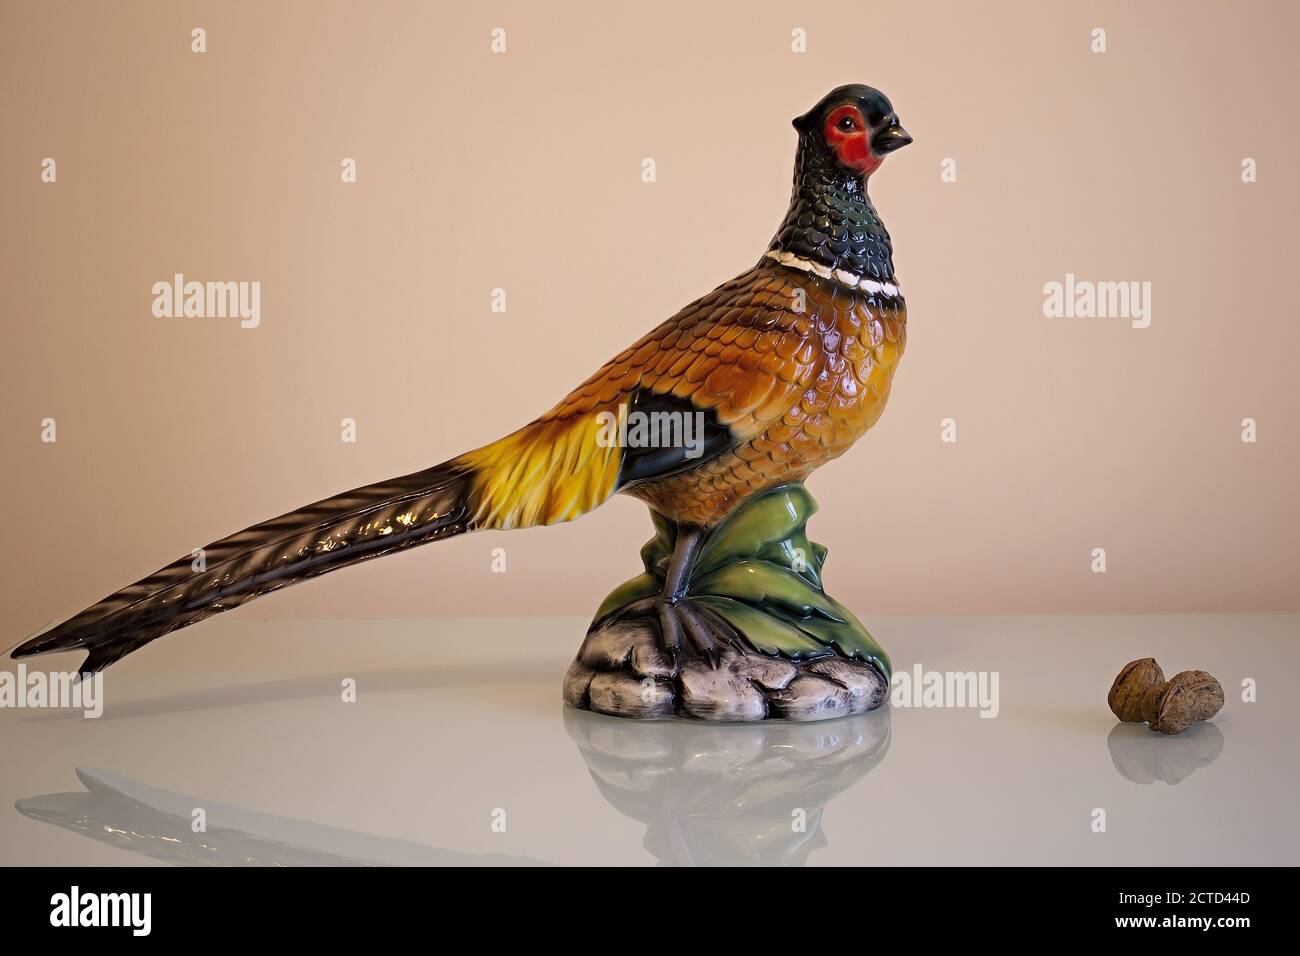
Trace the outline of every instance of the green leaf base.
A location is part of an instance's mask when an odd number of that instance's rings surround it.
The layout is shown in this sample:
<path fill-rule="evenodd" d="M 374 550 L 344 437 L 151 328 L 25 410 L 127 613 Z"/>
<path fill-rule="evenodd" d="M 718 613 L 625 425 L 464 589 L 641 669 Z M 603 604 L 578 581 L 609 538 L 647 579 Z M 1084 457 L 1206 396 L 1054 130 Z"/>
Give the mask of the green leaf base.
<path fill-rule="evenodd" d="M 679 529 L 652 510 L 657 535 L 641 549 L 644 572 L 615 589 L 599 607 L 582 648 L 565 678 L 565 701 L 573 706 L 618 716 L 650 718 L 686 716 L 709 720 L 823 719 L 871 710 L 883 703 L 889 681 L 890 661 L 852 612 L 825 593 L 820 580 L 827 549 L 808 540 L 804 526 L 817 507 L 802 484 L 788 484 L 763 493 L 739 507 L 703 542 L 690 576 L 686 596 L 672 608 L 695 623 L 695 632 L 707 631 L 714 639 L 665 641 L 662 626 L 664 575 Z"/>

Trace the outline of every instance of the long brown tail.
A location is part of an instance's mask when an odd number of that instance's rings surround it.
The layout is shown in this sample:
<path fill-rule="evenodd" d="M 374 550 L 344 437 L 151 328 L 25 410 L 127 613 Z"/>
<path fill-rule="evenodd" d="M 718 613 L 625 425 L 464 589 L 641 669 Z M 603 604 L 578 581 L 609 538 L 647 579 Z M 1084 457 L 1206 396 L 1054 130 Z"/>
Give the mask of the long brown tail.
<path fill-rule="evenodd" d="M 17 646 L 12 657 L 85 648 L 89 651 L 82 672 L 95 672 L 163 635 L 287 585 L 384 554 L 462 533 L 473 528 L 472 470 L 454 462 L 337 495 L 228 536 L 107 597 L 58 626 Z"/>
<path fill-rule="evenodd" d="M 96 672 L 161 636 L 242 604 L 270 591 L 369 559 L 481 528 L 510 528 L 566 521 L 596 507 L 615 491 L 620 461 L 619 450 L 600 446 L 593 438 L 591 419 L 538 421 L 488 446 L 430 469 L 342 493 L 228 536 L 107 597 L 63 623 L 20 644 L 12 652 L 13 658 L 83 648 L 89 651 L 81 672 Z"/>

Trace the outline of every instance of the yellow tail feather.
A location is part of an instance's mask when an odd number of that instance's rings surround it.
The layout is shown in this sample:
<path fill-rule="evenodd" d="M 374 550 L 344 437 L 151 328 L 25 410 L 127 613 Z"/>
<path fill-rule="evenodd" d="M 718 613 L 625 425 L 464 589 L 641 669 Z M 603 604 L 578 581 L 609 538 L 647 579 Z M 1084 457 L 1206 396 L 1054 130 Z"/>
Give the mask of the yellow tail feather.
<path fill-rule="evenodd" d="M 536 422 L 487 446 L 461 456 L 457 461 L 474 469 L 474 497 L 478 507 L 471 522 L 478 528 L 508 529 L 565 522 L 590 511 L 608 499 L 616 490 L 622 455 L 616 443 L 599 440 L 603 427 L 595 414 L 572 418 Z"/>

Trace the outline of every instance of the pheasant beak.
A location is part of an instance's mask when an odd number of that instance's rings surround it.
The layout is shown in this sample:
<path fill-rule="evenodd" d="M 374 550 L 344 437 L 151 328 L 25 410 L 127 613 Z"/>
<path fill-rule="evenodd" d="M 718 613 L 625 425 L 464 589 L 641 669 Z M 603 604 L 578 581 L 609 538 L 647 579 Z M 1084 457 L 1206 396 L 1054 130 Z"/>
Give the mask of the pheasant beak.
<path fill-rule="evenodd" d="M 914 140 L 900 124 L 897 117 L 893 117 L 889 124 L 879 132 L 874 135 L 871 141 L 871 148 L 874 153 L 883 155 L 910 144 Z"/>

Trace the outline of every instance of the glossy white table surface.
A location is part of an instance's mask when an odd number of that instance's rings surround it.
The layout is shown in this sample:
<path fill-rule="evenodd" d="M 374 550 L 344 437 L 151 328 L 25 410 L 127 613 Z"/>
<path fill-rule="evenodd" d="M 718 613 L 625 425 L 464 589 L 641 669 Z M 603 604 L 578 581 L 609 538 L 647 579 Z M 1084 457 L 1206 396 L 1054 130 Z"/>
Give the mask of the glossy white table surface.
<path fill-rule="evenodd" d="M 894 708 L 857 718 L 814 724 L 707 725 L 687 722 L 631 723 L 569 710 L 560 703 L 560 682 L 587 622 L 578 620 L 265 621 L 223 617 L 165 639 L 106 673 L 103 717 L 85 720 L 80 711 L 0 709 L 0 864 L 173 865 L 423 864 L 631 865 L 736 863 L 893 866 L 928 864 L 1300 864 L 1300 616 L 1168 616 L 867 618 L 899 671 L 997 672 L 997 716 L 969 708 Z M 1227 704 L 1215 721 L 1170 739 L 1114 720 L 1104 701 L 1111 681 L 1125 661 L 1155 655 L 1167 671 L 1208 669 L 1225 687 Z M 29 660 L 28 667 L 72 668 L 79 657 Z M 342 700 L 344 678 L 355 679 L 356 702 Z M 1241 700 L 1244 680 L 1255 681 L 1256 701 Z"/>

